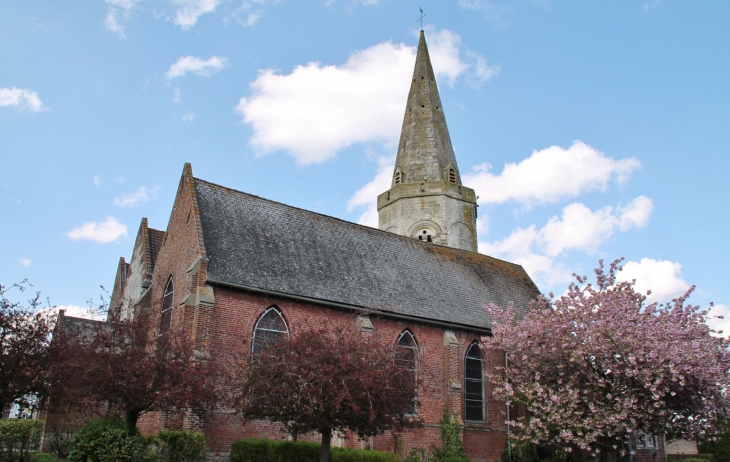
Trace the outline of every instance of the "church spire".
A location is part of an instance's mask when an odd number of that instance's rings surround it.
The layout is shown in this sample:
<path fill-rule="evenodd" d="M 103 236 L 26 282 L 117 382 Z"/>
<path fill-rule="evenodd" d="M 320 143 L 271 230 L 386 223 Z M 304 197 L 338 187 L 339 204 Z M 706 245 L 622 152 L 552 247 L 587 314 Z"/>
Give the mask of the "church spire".
<path fill-rule="evenodd" d="M 475 191 L 462 185 L 423 31 L 421 31 L 414 71 L 405 112 L 391 188 L 378 196 L 379 229 L 391 232 L 429 243 L 477 252 L 476 224 L 477 210 Z"/>
<path fill-rule="evenodd" d="M 421 30 L 415 66 L 405 112 L 397 155 L 393 181 L 393 185 L 401 183 L 410 183 L 426 181 L 449 181 L 461 185 L 461 181 L 442 106 L 423 30 Z"/>

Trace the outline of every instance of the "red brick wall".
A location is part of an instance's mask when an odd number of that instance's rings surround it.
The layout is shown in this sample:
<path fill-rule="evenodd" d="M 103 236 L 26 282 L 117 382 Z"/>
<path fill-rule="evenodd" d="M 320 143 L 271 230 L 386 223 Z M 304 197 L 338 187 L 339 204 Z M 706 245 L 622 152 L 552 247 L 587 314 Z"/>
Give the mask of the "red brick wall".
<path fill-rule="evenodd" d="M 399 445 L 393 435 L 387 434 L 374 438 L 371 444 L 374 449 L 393 451 L 399 446 L 404 454 L 414 447 L 430 447 L 440 444 L 439 424 L 446 402 L 452 410 L 463 416 L 463 374 L 464 358 L 469 345 L 479 337 L 465 332 L 456 332 L 459 346 L 444 346 L 444 328 L 423 324 L 405 322 L 372 315 L 373 334 L 394 344 L 403 330 L 410 329 L 418 343 L 420 360 L 419 371 L 423 383 L 419 391 L 421 403 L 419 412 L 425 423 L 423 428 L 409 431 L 401 435 Z M 279 309 L 292 333 L 306 325 L 317 326 L 331 319 L 355 323 L 355 313 L 314 304 L 215 287 L 215 307 L 196 307 L 195 333 L 191 333 L 210 355 L 211 360 L 224 365 L 248 354 L 256 321 L 267 308 L 275 306 Z M 194 424 L 209 437 L 211 451 L 226 452 L 235 438 L 252 437 L 287 438 L 280 426 L 261 422 L 245 423 L 232 413 L 219 412 L 202 416 L 202 421 Z M 502 404 L 490 400 L 487 405 L 488 421 L 483 424 L 468 424 L 464 439 L 468 454 L 475 460 L 497 460 L 504 446 L 504 413 Z M 146 433 L 153 433 L 168 425 L 156 414 L 150 414 L 140 420 L 140 428 Z M 362 443 L 351 435 L 346 442 L 346 446 L 361 447 Z M 501 359 L 500 355 L 486 357 L 488 365 Z M 164 257 L 157 261 L 161 268 L 175 265 L 164 261 Z M 450 379 L 458 380 L 462 387 L 457 389 L 450 385 Z M 182 319 L 187 312 L 180 310 L 173 315 Z M 185 423 L 185 428 L 191 428 L 192 423 Z M 172 322 L 183 322 L 179 319 Z"/>

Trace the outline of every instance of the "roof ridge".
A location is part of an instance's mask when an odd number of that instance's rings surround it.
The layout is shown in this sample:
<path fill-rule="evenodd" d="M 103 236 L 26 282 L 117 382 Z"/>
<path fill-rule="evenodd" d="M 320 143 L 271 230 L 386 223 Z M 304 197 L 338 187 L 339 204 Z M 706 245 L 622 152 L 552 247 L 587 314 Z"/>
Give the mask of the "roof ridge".
<path fill-rule="evenodd" d="M 284 207 L 301 211 L 337 221 L 372 232 L 381 233 L 390 237 L 397 238 L 410 243 L 415 243 L 423 246 L 427 249 L 429 248 L 424 246 L 435 246 L 449 252 L 466 254 L 468 256 L 478 256 L 482 258 L 498 261 L 506 264 L 524 269 L 521 265 L 477 252 L 435 244 L 417 240 L 387 231 L 353 222 L 344 219 L 294 206 L 253 194 L 215 183 L 195 177 L 192 177 L 194 181 L 200 182 L 233 192 L 272 203 L 280 205 Z"/>

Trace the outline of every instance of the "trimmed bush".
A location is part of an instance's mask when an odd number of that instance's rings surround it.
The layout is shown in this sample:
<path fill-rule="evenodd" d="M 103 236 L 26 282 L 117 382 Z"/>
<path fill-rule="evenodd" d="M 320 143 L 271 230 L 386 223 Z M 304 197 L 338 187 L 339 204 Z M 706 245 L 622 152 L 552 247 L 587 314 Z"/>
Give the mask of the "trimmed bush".
<path fill-rule="evenodd" d="M 382 452 L 370 450 L 357 450 L 346 448 L 333 447 L 331 451 L 332 457 L 332 462 L 399 462 L 400 458 L 392 453 Z"/>
<path fill-rule="evenodd" d="M 2 419 L 0 422 L 0 461 L 5 462 L 22 462 L 31 461 L 30 450 L 37 450 L 40 440 L 44 425 L 44 421 L 40 420 L 12 419 Z"/>
<path fill-rule="evenodd" d="M 75 433 L 69 445 L 69 451 L 68 462 L 157 462 L 158 457 L 148 448 L 154 439 L 147 438 L 137 435 L 129 437 L 126 433 L 125 424 L 120 418 L 113 416 L 90 422 L 85 425 Z"/>
<path fill-rule="evenodd" d="M 321 448 L 320 444 L 311 442 L 273 441 L 275 440 L 249 438 L 234 441 L 231 447 L 230 462 L 319 462 Z M 331 462 L 398 462 L 399 458 L 395 454 L 368 450 L 358 450 L 333 447 L 331 451 Z"/>
<path fill-rule="evenodd" d="M 266 440 L 272 442 L 268 447 L 267 460 L 271 462 L 300 462 L 319 461 L 321 449 L 319 444 L 312 442 L 275 441 L 274 441 Z"/>
<path fill-rule="evenodd" d="M 231 447 L 230 462 L 246 462 L 267 461 L 268 449 L 271 441 L 266 439 L 261 439 L 249 438 L 236 440 L 232 443 Z"/>
<path fill-rule="evenodd" d="M 191 431 L 163 431 L 158 434 L 157 438 L 163 444 L 161 461 L 168 462 L 204 462 L 206 458 L 207 445 L 207 441 L 204 435 Z"/>

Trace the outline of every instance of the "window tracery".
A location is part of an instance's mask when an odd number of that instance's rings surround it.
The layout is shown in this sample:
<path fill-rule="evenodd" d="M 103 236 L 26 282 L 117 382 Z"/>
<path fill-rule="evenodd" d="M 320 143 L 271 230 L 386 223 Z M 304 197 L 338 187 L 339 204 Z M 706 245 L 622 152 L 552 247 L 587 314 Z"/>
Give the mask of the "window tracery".
<path fill-rule="evenodd" d="M 485 381 L 486 371 L 486 361 L 479 345 L 476 342 L 471 345 L 467 351 L 465 359 L 464 385 L 465 413 L 465 419 L 469 421 L 486 421 L 486 385 Z"/>
<path fill-rule="evenodd" d="M 254 329 L 252 345 L 252 354 L 258 354 L 267 348 L 275 345 L 283 340 L 287 339 L 289 335 L 288 327 L 281 313 L 277 308 L 272 306 L 267 309 L 260 317 L 257 322 Z"/>

